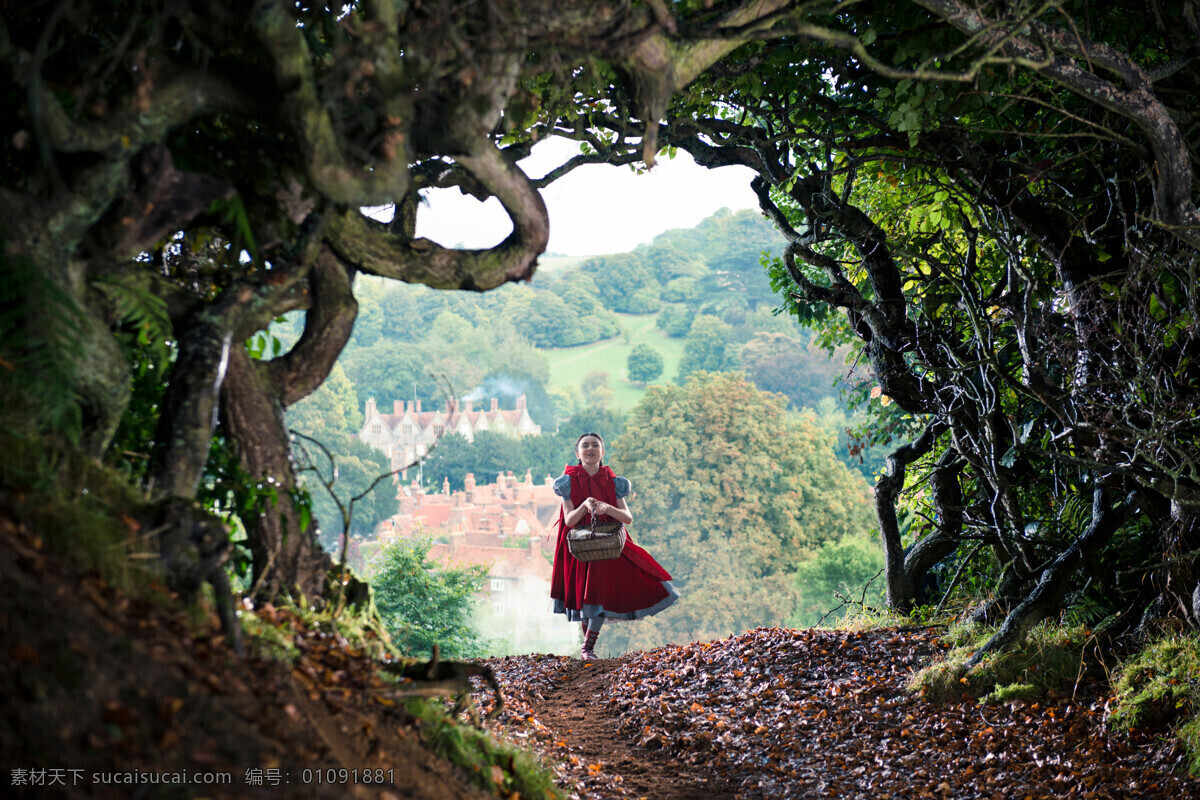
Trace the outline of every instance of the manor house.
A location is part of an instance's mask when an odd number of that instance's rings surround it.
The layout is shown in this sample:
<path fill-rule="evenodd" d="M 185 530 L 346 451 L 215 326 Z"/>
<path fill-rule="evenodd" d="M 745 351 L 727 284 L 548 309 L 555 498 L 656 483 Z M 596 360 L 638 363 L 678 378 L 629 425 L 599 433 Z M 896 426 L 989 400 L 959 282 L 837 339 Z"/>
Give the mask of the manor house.
<path fill-rule="evenodd" d="M 459 433 L 472 442 L 477 431 L 490 430 L 514 436 L 540 435 L 542 429 L 531 418 L 526 407 L 526 396 L 521 394 L 514 410 L 501 410 L 497 398 L 490 399 L 490 409 L 475 409 L 472 400 L 448 400 L 443 408 L 432 411 L 422 411 L 422 401 L 394 401 L 392 414 L 380 412 L 373 397 L 366 401 L 364 425 L 357 436 L 362 442 L 386 454 L 393 470 L 405 469 L 417 463 L 444 433 Z"/>

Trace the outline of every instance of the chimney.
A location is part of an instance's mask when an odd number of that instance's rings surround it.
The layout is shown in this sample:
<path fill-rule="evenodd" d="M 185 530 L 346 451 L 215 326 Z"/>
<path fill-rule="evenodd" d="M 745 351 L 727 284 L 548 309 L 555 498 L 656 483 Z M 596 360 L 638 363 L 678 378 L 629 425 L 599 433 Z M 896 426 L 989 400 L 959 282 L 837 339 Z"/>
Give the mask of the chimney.
<path fill-rule="evenodd" d="M 422 402 L 419 398 L 415 401 L 416 407 L 416 413 L 419 414 L 421 413 L 421 406 Z"/>
<path fill-rule="evenodd" d="M 376 413 L 376 402 L 374 398 L 369 398 L 366 402 L 365 415 L 368 419 Z"/>
<path fill-rule="evenodd" d="M 473 473 L 467 473 L 467 474 L 464 480 L 464 491 L 466 500 L 468 504 L 473 504 L 476 485 L 475 477 Z"/>
<path fill-rule="evenodd" d="M 498 398 L 492 398 L 491 403 L 490 412 L 494 412 L 498 411 Z"/>
<path fill-rule="evenodd" d="M 395 400 L 393 407 L 393 415 L 399 416 L 403 414 L 404 410 L 404 401 L 399 400 Z"/>
<path fill-rule="evenodd" d="M 524 410 L 526 407 L 526 397 L 523 393 L 516 401 L 516 410 Z"/>
<path fill-rule="evenodd" d="M 470 414 L 473 410 L 473 399 L 465 399 L 465 413 Z"/>
<path fill-rule="evenodd" d="M 411 414 L 413 411 L 413 401 L 406 401 L 405 406 L 405 412 Z"/>

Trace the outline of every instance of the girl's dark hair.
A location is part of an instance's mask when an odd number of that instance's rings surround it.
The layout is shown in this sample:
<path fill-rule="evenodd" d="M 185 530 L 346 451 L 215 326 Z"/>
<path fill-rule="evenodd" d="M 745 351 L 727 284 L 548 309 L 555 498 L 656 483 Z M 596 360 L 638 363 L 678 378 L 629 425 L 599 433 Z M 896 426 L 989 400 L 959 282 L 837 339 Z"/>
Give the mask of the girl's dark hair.
<path fill-rule="evenodd" d="M 587 432 L 578 437 L 574 447 L 573 452 L 577 454 L 579 444 L 583 438 L 592 437 L 599 439 L 603 449 L 604 445 L 604 439 L 600 434 L 593 432 Z M 579 461 L 577 462 L 580 464 L 583 462 Z"/>

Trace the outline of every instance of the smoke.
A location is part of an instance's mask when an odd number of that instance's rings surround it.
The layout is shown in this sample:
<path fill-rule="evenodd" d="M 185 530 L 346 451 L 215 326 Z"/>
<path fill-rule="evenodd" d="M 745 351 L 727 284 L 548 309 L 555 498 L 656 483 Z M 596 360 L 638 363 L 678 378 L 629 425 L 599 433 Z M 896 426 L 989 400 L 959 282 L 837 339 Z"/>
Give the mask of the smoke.
<path fill-rule="evenodd" d="M 464 401 L 476 401 L 488 398 L 495 397 L 505 401 L 514 400 L 526 392 L 529 382 L 505 376 L 494 376 L 486 379 L 478 386 L 460 399 Z"/>

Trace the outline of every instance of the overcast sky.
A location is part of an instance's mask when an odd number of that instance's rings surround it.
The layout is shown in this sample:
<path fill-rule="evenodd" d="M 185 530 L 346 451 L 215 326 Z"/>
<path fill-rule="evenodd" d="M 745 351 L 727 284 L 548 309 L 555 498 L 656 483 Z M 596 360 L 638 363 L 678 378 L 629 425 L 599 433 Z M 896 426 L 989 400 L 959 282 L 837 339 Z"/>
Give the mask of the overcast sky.
<path fill-rule="evenodd" d="M 550 215 L 550 238 L 546 254 L 578 256 L 625 252 L 672 228 L 690 228 L 720 209 L 757 208 L 757 201 L 749 185 L 753 173 L 747 168 L 731 167 L 709 170 L 699 166 L 681 150 L 673 161 L 663 157 L 652 171 L 638 176 L 628 166 L 592 165 L 580 167 L 542 191 Z M 455 190 L 440 190 L 427 193 L 428 202 L 418 210 L 417 234 L 446 246 L 489 247 L 502 241 L 513 227 L 495 198 L 483 204 Z M 550 139 L 537 145 L 520 166 L 530 177 L 539 177 L 579 152 L 579 143 L 561 139 Z"/>

